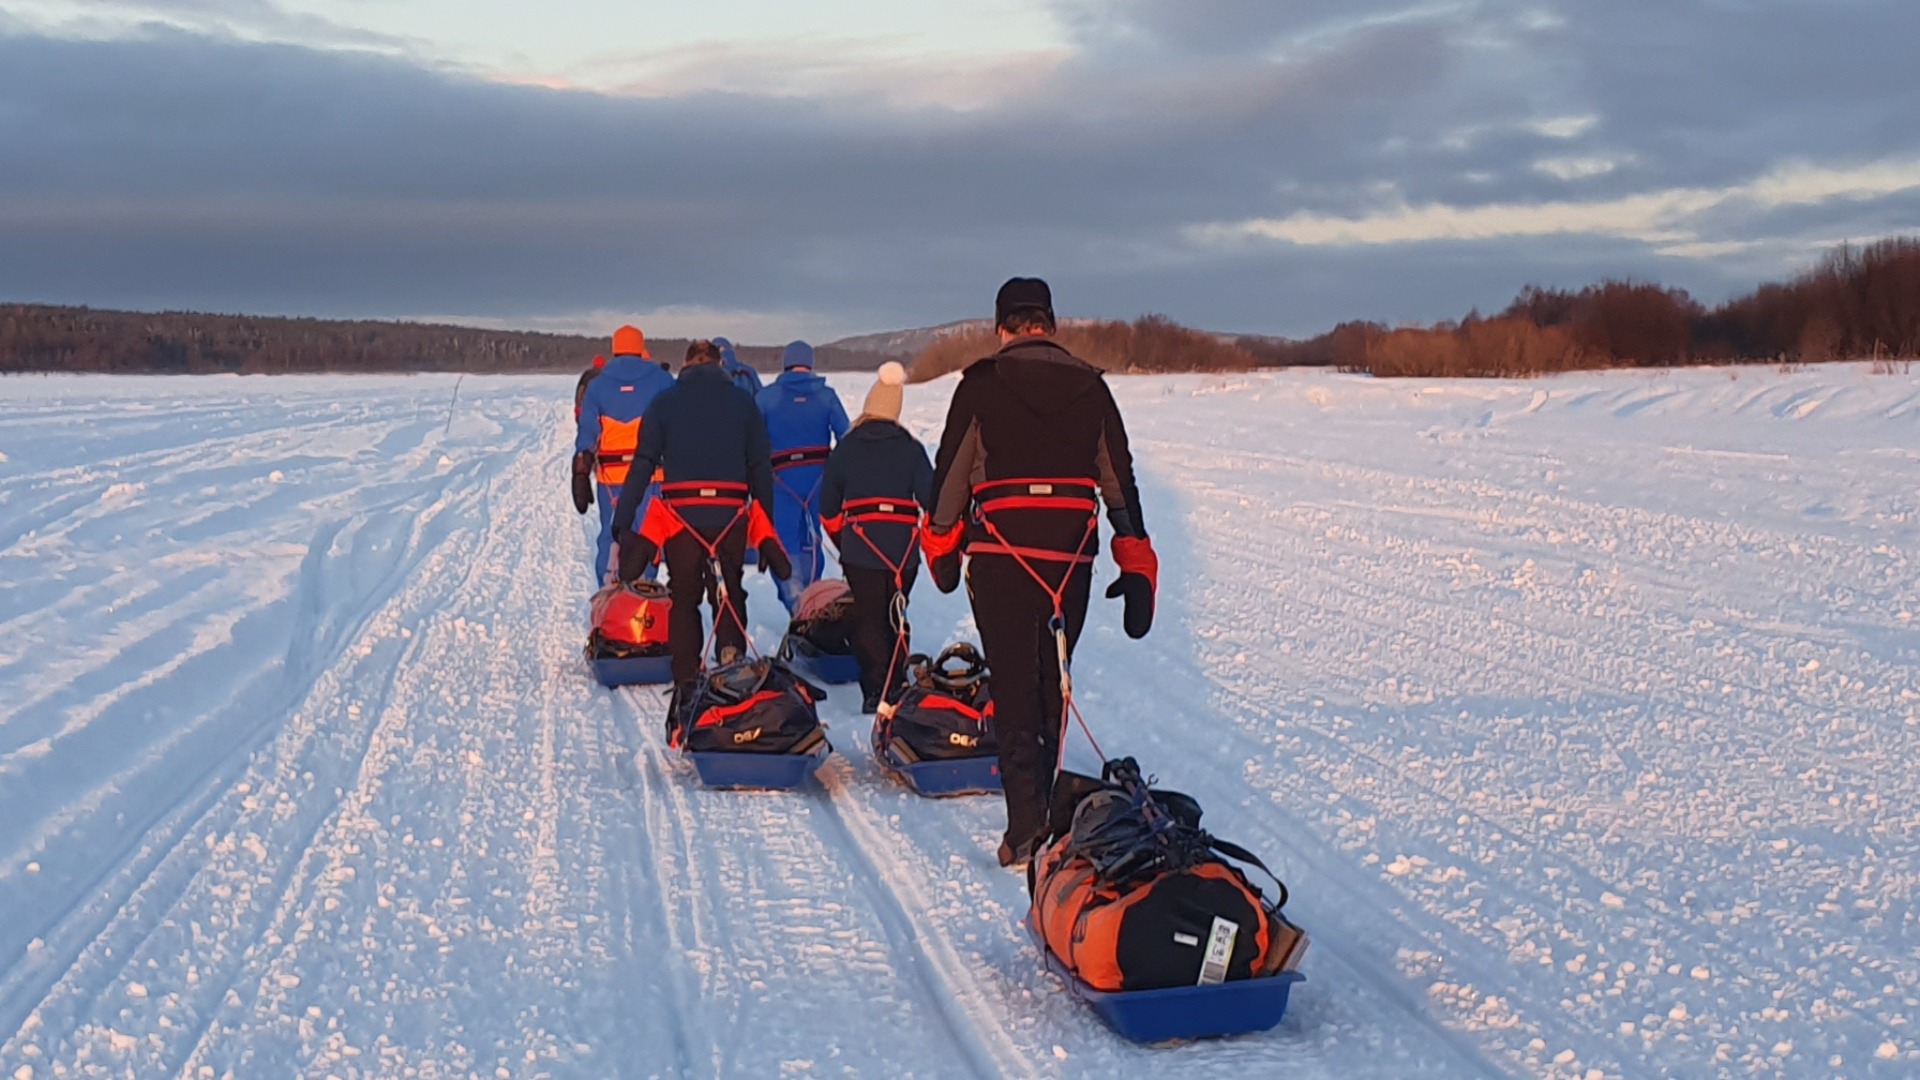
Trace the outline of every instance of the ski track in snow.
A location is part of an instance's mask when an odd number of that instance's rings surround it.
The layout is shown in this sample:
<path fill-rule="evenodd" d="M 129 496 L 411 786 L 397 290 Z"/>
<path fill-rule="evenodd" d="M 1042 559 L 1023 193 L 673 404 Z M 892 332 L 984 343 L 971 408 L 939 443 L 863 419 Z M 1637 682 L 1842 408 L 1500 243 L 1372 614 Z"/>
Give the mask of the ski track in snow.
<path fill-rule="evenodd" d="M 450 413 L 451 378 L 11 380 L 0 433 L 0 1079 L 57 1076 L 1461 1076 L 1904 1076 L 1920 1065 L 1919 789 L 1908 766 L 1920 750 L 1920 392 L 1909 379 L 1838 369 L 1607 374 L 1518 383 L 1388 383 L 1313 373 L 1120 380 L 1163 572 L 1158 628 L 1144 644 L 1119 633 L 1117 605 L 1098 599 L 1075 671 L 1083 705 L 1103 745 L 1201 798 L 1214 830 L 1270 857 L 1314 941 L 1287 1021 L 1264 1036 L 1152 1049 L 1119 1042 L 1041 971 L 1023 930 L 1024 880 L 997 868 L 998 800 L 922 801 L 876 774 L 849 688 L 822 707 L 838 752 L 815 789 L 782 795 L 706 792 L 662 742 L 657 691 L 597 689 L 579 661 L 589 539 L 564 502 L 568 378 L 467 378 Z M 912 613 L 922 649 L 972 632 L 963 600 L 921 586 Z M 748 578 L 756 641 L 770 648 L 783 621 L 768 580 Z M 910 392 L 907 424 L 930 439 L 944 413 L 944 382 Z"/>

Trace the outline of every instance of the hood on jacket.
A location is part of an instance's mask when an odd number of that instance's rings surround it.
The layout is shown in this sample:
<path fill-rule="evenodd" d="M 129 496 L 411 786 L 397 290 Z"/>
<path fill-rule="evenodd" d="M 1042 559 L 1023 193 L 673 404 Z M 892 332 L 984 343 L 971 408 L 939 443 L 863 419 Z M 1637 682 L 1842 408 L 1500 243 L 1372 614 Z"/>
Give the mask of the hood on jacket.
<path fill-rule="evenodd" d="M 784 349 L 782 363 L 783 369 L 790 369 L 798 367 L 811 368 L 815 363 L 814 348 L 805 341 L 795 341 L 788 344 Z"/>
<path fill-rule="evenodd" d="M 827 381 L 825 377 L 813 371 L 789 369 L 784 371 L 774 379 L 771 385 L 785 391 L 804 393 L 813 393 L 827 388 Z"/>
<path fill-rule="evenodd" d="M 730 367 L 739 363 L 733 343 L 725 337 L 715 337 L 710 339 L 719 351 L 722 363 Z"/>
<path fill-rule="evenodd" d="M 986 361 L 993 364 L 998 381 L 1015 395 L 1028 411 L 1041 418 L 1053 417 L 1077 407 L 1083 397 L 1095 391 L 1102 381 L 1102 371 L 1076 357 L 1050 338 L 1019 338 Z"/>
<path fill-rule="evenodd" d="M 867 416 L 854 425 L 841 442 L 882 442 L 902 440 L 910 440 L 917 444 L 918 440 L 898 422 L 890 419 L 873 416 Z"/>
<path fill-rule="evenodd" d="M 599 373 L 615 381 L 642 379 L 667 375 L 660 366 L 650 358 L 634 355 L 615 355 Z"/>

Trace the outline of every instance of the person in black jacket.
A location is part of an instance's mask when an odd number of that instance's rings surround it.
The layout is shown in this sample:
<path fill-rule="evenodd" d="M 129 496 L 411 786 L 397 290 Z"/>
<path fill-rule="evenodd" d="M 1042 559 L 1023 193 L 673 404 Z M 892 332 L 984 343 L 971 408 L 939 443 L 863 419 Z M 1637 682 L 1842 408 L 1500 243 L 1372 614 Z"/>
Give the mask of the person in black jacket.
<path fill-rule="evenodd" d="M 820 493 L 821 522 L 840 555 L 840 565 L 853 597 L 854 651 L 859 664 L 864 713 L 873 713 L 889 690 L 888 677 L 910 652 L 906 624 L 895 612 L 911 589 L 917 573 L 916 542 L 921 513 L 932 506 L 932 466 L 923 445 L 899 424 L 906 370 L 894 361 L 881 366 L 878 380 L 866 396 L 862 413 L 827 458 Z"/>
<path fill-rule="evenodd" d="M 997 294 L 995 323 L 1003 349 L 967 368 L 952 400 L 935 465 L 935 504 L 921 545 L 937 587 L 948 593 L 959 585 L 964 543 L 970 599 L 988 662 L 1008 822 L 999 854 L 1002 865 L 1025 866 L 1044 837 L 1066 718 L 1059 654 L 1071 655 L 1084 622 L 1098 540 L 1099 508 L 1104 503 L 1114 534 L 1112 554 L 1122 573 L 1106 595 L 1125 598 L 1125 628 L 1130 637 L 1143 637 L 1151 626 L 1158 565 L 1144 525 L 1124 423 L 1101 373 L 1054 342 L 1055 319 L 1049 287 L 1039 279 L 1013 278 Z"/>
<path fill-rule="evenodd" d="M 713 598 L 716 647 L 723 658 L 746 649 L 746 595 L 741 578 L 745 549 L 756 547 L 763 565 L 781 579 L 791 574 L 791 566 L 772 529 L 769 511 L 773 485 L 767 429 L 753 400 L 734 386 L 719 365 L 720 353 L 709 341 L 691 343 L 679 380 L 650 404 L 641 426 L 641 439 L 617 504 L 612 526 L 619 545 L 618 576 L 622 582 L 635 583 L 658 552 L 665 556 L 672 602 L 669 631 L 673 675 L 680 701 L 687 701 L 686 686 L 699 675 L 703 634 L 700 606 L 703 596 Z M 660 491 L 637 526 L 634 519 L 656 467 L 665 471 Z"/>
<path fill-rule="evenodd" d="M 605 355 L 595 355 L 590 366 L 583 371 L 577 383 L 574 406 L 574 415 L 576 422 L 582 411 L 583 401 L 588 385 L 601 374 L 607 362 Z"/>

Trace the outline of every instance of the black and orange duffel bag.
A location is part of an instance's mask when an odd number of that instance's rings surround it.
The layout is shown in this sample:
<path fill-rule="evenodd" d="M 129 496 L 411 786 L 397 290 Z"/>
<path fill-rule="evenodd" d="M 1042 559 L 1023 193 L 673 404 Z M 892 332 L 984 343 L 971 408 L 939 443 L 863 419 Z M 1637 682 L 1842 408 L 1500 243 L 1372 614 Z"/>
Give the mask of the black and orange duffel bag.
<path fill-rule="evenodd" d="M 1305 937 L 1281 916 L 1287 889 L 1255 856 L 1200 829 L 1200 806 L 1186 795 L 1152 789 L 1131 758 L 1107 762 L 1099 779 L 1063 772 L 1055 789 L 1051 837 L 1029 866 L 1033 922 L 1047 948 L 1082 983 L 1101 992 L 1155 990 L 1258 978 L 1289 969 L 1298 961 Z M 1249 866 L 1270 877 L 1278 892 L 1270 900 L 1239 867 Z"/>

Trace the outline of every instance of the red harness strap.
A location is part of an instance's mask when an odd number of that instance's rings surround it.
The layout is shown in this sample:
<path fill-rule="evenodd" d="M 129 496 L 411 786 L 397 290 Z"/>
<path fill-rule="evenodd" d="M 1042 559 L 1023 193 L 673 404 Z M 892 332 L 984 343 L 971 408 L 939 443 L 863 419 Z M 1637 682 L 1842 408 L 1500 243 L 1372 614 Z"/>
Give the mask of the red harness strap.
<path fill-rule="evenodd" d="M 746 640 L 749 651 L 755 652 L 750 633 L 742 615 L 734 605 L 719 565 L 719 546 L 740 522 L 746 521 L 748 547 L 755 547 L 776 535 L 763 506 L 751 497 L 748 485 L 736 482 L 684 482 L 662 483 L 658 497 L 650 503 L 639 534 L 663 549 L 667 541 L 683 532 L 692 536 L 705 552 L 713 573 L 717 604 L 716 619 L 700 654 L 705 658 L 719 629 L 721 613 L 731 618 Z M 681 508 L 731 507 L 734 515 L 710 539 L 682 517 Z"/>
<path fill-rule="evenodd" d="M 771 457 L 772 467 L 777 471 L 809 465 L 823 465 L 831 453 L 828 446 L 810 446 L 793 448 L 776 452 Z"/>
<path fill-rule="evenodd" d="M 1010 556 L 1046 593 L 1053 607 L 1049 628 L 1055 639 L 1062 700 L 1061 727 L 1071 715 L 1103 761 L 1107 759 L 1074 702 L 1069 652 L 1064 617 L 1064 595 L 1077 566 L 1092 563 L 1097 545 L 1099 512 L 1098 487 L 1087 478 L 990 480 L 973 487 L 974 518 L 994 542 L 970 544 L 968 555 L 995 554 Z M 1088 524 L 1078 544 L 1070 551 L 1021 547 L 1010 542 L 992 518 L 996 513 L 1033 511 L 1085 513 Z M 1037 561 L 1062 565 L 1059 583 L 1053 584 L 1033 565 Z M 1061 738 L 1056 770 L 1064 759 L 1065 739 Z"/>

